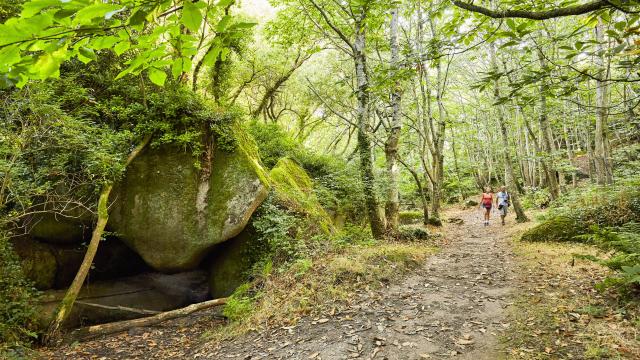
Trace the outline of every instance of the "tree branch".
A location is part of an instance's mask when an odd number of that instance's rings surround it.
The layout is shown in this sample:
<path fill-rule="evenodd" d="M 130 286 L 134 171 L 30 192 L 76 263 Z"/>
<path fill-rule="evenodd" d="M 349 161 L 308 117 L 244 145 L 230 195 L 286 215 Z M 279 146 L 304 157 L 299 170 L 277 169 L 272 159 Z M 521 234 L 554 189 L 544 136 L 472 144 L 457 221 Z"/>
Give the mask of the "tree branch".
<path fill-rule="evenodd" d="M 452 0 L 453 4 L 458 7 L 470 11 L 478 13 L 494 18 L 523 18 L 535 20 L 542 20 L 561 17 L 580 15 L 603 9 L 611 8 L 612 6 L 610 2 L 605 0 L 597 0 L 584 4 L 539 11 L 519 10 L 494 10 L 479 6 L 459 0 Z"/>

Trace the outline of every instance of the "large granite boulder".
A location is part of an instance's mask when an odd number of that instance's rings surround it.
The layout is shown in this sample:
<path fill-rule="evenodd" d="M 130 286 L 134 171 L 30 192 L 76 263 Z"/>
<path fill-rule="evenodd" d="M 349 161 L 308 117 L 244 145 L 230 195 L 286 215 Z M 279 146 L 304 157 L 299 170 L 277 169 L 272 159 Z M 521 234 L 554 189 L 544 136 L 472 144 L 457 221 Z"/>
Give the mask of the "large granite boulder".
<path fill-rule="evenodd" d="M 125 177 L 114 191 L 112 198 L 115 202 L 110 213 L 109 229 L 145 259 L 146 263 L 158 271 L 175 272 L 194 269 L 214 246 L 238 235 L 245 227 L 254 211 L 267 196 L 269 187 L 267 175 L 260 162 L 254 142 L 238 127 L 234 130 L 235 144 L 233 151 L 212 145 L 210 155 L 201 160 L 180 148 L 169 146 L 146 149 L 128 168 Z"/>
<path fill-rule="evenodd" d="M 312 237 L 316 235 L 329 235 L 335 232 L 331 218 L 321 205 L 313 191 L 313 182 L 304 169 L 289 158 L 282 158 L 269 173 L 269 178 L 272 188 L 271 201 L 281 208 L 301 219 L 304 226 L 296 230 L 303 233 L 300 237 Z M 210 272 L 209 283 L 211 294 L 214 298 L 228 296 L 240 285 L 247 280 L 252 266 L 260 259 L 261 253 L 266 245 L 260 242 L 259 235 L 250 221 L 247 226 L 239 235 L 215 248 L 210 257 L 206 261 Z M 257 210 L 252 219 L 260 215 L 260 209 Z"/>

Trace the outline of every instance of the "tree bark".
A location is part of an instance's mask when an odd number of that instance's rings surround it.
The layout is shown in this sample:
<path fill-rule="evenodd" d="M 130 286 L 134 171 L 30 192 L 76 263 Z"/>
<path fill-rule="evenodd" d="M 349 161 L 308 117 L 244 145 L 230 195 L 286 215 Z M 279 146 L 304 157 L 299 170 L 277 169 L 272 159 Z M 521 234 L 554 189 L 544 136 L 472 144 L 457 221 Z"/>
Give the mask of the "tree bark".
<path fill-rule="evenodd" d="M 70 313 L 75 301 L 90 270 L 96 253 L 109 217 L 108 210 L 108 205 L 109 197 L 113 187 L 113 183 L 108 183 L 103 186 L 100 194 L 97 207 L 98 211 L 98 218 L 83 260 L 72 283 L 68 289 L 58 308 L 56 315 L 50 324 L 44 340 L 45 343 L 53 343 L 59 339 L 60 329 L 62 325 Z M 151 135 L 147 135 L 132 151 L 127 158 L 125 165 L 125 169 L 140 153 L 148 144 L 151 139 Z"/>
<path fill-rule="evenodd" d="M 360 161 L 360 170 L 363 183 L 365 199 L 372 234 L 375 238 L 380 239 L 384 237 L 386 226 L 384 216 L 380 211 L 378 200 L 375 190 L 375 177 L 373 169 L 373 158 L 370 120 L 369 111 L 369 84 L 366 61 L 365 44 L 366 46 L 366 34 L 364 22 L 365 18 L 364 13 L 355 21 L 355 38 L 353 46 L 354 53 L 353 54 L 357 83 L 357 121 L 358 131 L 357 138 Z"/>
<path fill-rule="evenodd" d="M 552 199 L 555 200 L 559 197 L 560 193 L 553 158 L 553 148 L 548 117 L 546 92 L 547 84 L 543 81 L 540 86 L 540 107 L 539 122 L 543 147 L 545 153 L 542 162 L 547 182 Z M 541 50 L 538 50 L 538 57 L 542 69 L 546 68 L 546 63 Z"/>
<path fill-rule="evenodd" d="M 520 10 L 493 10 L 473 4 L 473 1 L 467 2 L 460 0 L 453 0 L 454 5 L 463 9 L 478 13 L 494 18 L 523 18 L 535 20 L 543 20 L 560 17 L 580 15 L 607 8 L 615 8 L 611 1 L 607 0 L 596 0 L 585 4 L 556 8 L 549 10 L 536 11 Z"/>
<path fill-rule="evenodd" d="M 612 184 L 613 180 L 611 162 L 609 151 L 608 124 L 608 87 L 607 80 L 609 73 L 608 68 L 605 64 L 604 58 L 606 49 L 604 43 L 604 24 L 600 18 L 599 22 L 595 29 L 598 53 L 595 58 L 595 62 L 599 69 L 599 74 L 598 78 L 603 80 L 596 80 L 596 118 L 595 141 L 595 164 L 597 183 L 601 185 Z"/>
<path fill-rule="evenodd" d="M 391 11 L 390 32 L 390 40 L 391 62 L 392 73 L 395 78 L 391 92 L 391 120 L 389 134 L 385 146 L 386 167 L 388 180 L 387 199 L 385 210 L 388 230 L 396 230 L 399 225 L 399 205 L 400 205 L 398 181 L 399 174 L 398 161 L 398 153 L 402 122 L 400 111 L 401 97 L 401 84 L 398 78 L 399 55 L 398 42 L 398 9 L 396 8 Z"/>

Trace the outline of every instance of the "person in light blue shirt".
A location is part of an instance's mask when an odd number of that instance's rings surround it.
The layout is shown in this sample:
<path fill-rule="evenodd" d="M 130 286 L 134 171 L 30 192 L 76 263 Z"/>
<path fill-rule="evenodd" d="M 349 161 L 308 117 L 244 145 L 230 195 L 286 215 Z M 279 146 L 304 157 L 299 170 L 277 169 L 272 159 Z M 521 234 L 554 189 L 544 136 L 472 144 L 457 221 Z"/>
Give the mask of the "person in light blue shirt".
<path fill-rule="evenodd" d="M 502 225 L 505 225 L 505 216 L 506 218 L 508 208 L 510 204 L 510 197 L 506 190 L 506 186 L 501 186 L 496 196 L 496 205 L 500 214 Z"/>

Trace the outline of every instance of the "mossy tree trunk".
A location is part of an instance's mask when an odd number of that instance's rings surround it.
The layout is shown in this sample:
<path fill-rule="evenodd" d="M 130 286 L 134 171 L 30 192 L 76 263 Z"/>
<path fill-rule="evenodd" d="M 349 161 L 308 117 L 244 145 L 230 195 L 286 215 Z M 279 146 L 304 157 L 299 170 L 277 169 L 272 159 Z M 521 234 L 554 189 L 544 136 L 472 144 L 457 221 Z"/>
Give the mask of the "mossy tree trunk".
<path fill-rule="evenodd" d="M 80 291 L 90 270 L 109 218 L 108 207 L 109 197 L 113 188 L 113 183 L 109 182 L 103 186 L 99 197 L 97 209 L 98 211 L 98 219 L 93 231 L 92 236 L 81 264 L 72 283 L 68 289 L 58 308 L 55 316 L 50 324 L 46 335 L 44 339 L 44 343 L 53 343 L 59 339 L 60 330 L 62 325 L 69 315 Z M 125 171 L 128 166 L 142 151 L 147 146 L 151 139 L 151 135 L 147 135 L 132 151 L 127 158 L 125 165 Z"/>
<path fill-rule="evenodd" d="M 366 36 L 364 21 L 364 14 L 357 19 L 355 26 L 355 38 L 353 46 L 355 67 L 357 80 L 357 122 L 358 130 L 357 139 L 360 158 L 360 170 L 363 183 L 365 199 L 371 230 L 374 237 L 379 239 L 383 237 L 386 229 L 385 220 L 379 209 L 378 198 L 375 191 L 375 178 L 373 170 L 373 159 L 370 118 L 369 115 L 369 83 L 366 64 L 365 44 Z"/>

